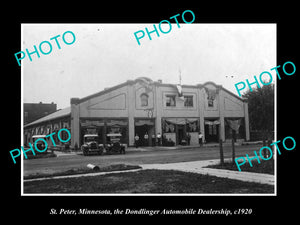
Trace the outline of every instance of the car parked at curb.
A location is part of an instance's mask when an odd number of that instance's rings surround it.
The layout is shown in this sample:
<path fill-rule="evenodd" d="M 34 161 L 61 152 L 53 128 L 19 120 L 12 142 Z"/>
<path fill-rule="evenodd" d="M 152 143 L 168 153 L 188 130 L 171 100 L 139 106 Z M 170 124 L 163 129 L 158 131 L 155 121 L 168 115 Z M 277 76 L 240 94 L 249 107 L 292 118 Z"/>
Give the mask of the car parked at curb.
<path fill-rule="evenodd" d="M 104 148 L 103 144 L 99 144 L 99 138 L 97 134 L 85 134 L 84 137 L 84 143 L 81 147 L 84 157 L 85 156 L 92 154 L 96 154 L 101 155 L 103 152 Z"/>
<path fill-rule="evenodd" d="M 32 142 L 34 142 L 38 139 L 45 139 L 46 141 L 46 135 L 33 135 L 32 138 Z M 40 150 L 46 149 L 44 148 L 46 147 L 44 143 L 44 142 L 40 141 L 36 143 L 36 147 Z M 46 150 L 43 152 L 37 151 L 34 153 L 38 154 L 42 153 L 47 154 L 47 150 Z M 31 150 L 30 153 L 32 154 Z"/>
<path fill-rule="evenodd" d="M 121 133 L 109 133 L 111 134 L 107 134 L 107 138 L 108 142 L 105 147 L 107 155 L 108 154 L 125 154 L 125 152 L 126 144 L 121 143 L 121 139 L 122 135 Z"/>

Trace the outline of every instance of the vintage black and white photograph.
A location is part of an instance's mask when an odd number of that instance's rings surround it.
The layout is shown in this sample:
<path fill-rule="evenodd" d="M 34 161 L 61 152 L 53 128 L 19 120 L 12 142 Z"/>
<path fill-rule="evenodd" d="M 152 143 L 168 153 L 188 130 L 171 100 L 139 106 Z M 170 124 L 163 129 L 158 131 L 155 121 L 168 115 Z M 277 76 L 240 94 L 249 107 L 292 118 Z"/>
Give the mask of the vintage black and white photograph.
<path fill-rule="evenodd" d="M 21 28 L 22 48 L 16 58 L 16 66 L 21 63 L 22 81 L 22 154 L 14 157 L 21 157 L 21 195 L 218 195 L 276 195 L 276 146 L 271 144 L 276 140 L 275 124 L 276 112 L 276 70 L 270 70 L 278 65 L 276 59 L 276 23 L 192 23 L 192 13 L 187 11 L 184 18 L 181 11 L 176 23 L 170 14 L 159 23 L 76 23 L 72 24 L 40 23 L 22 23 Z M 293 72 L 293 64 L 287 63 L 284 68 L 288 74 Z M 284 76 L 281 68 L 285 62 L 281 62 L 280 73 Z M 287 139 L 288 148 L 292 145 Z"/>

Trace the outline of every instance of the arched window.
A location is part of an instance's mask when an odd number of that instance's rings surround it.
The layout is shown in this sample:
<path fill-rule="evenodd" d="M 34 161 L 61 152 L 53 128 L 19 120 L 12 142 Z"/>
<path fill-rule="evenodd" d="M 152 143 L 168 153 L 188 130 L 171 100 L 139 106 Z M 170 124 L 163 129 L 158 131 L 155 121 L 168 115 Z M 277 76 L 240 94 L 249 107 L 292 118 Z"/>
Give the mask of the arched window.
<path fill-rule="evenodd" d="M 143 95 L 142 93 L 140 97 L 141 101 L 141 105 L 142 107 L 147 106 L 148 106 L 148 100 L 149 96 L 147 94 L 143 93 Z"/>

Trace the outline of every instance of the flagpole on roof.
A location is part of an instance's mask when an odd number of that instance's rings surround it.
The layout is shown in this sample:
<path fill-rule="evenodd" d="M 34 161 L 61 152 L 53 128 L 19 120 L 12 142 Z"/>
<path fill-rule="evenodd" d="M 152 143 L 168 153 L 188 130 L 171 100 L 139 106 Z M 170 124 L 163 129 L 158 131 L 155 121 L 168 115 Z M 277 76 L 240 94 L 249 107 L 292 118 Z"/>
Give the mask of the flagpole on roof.
<path fill-rule="evenodd" d="M 179 66 L 179 83 L 181 86 L 181 70 Z"/>
<path fill-rule="evenodd" d="M 182 91 L 181 78 L 181 70 L 179 66 L 179 84 L 177 85 L 176 86 L 178 93 L 179 99 L 184 100 Z"/>

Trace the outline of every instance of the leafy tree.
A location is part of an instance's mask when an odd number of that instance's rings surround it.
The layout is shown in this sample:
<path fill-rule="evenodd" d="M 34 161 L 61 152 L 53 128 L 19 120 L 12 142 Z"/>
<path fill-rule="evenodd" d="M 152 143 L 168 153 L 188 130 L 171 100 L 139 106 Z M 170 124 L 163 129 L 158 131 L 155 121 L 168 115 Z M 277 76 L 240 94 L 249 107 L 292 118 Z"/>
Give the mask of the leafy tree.
<path fill-rule="evenodd" d="M 243 93 L 243 98 L 247 99 L 248 103 L 249 118 L 250 130 L 261 131 L 263 140 L 269 138 L 274 130 L 274 84 L 269 84 L 271 85 L 263 86 L 260 88 L 253 89 L 252 92 L 249 89 L 244 95 Z"/>

